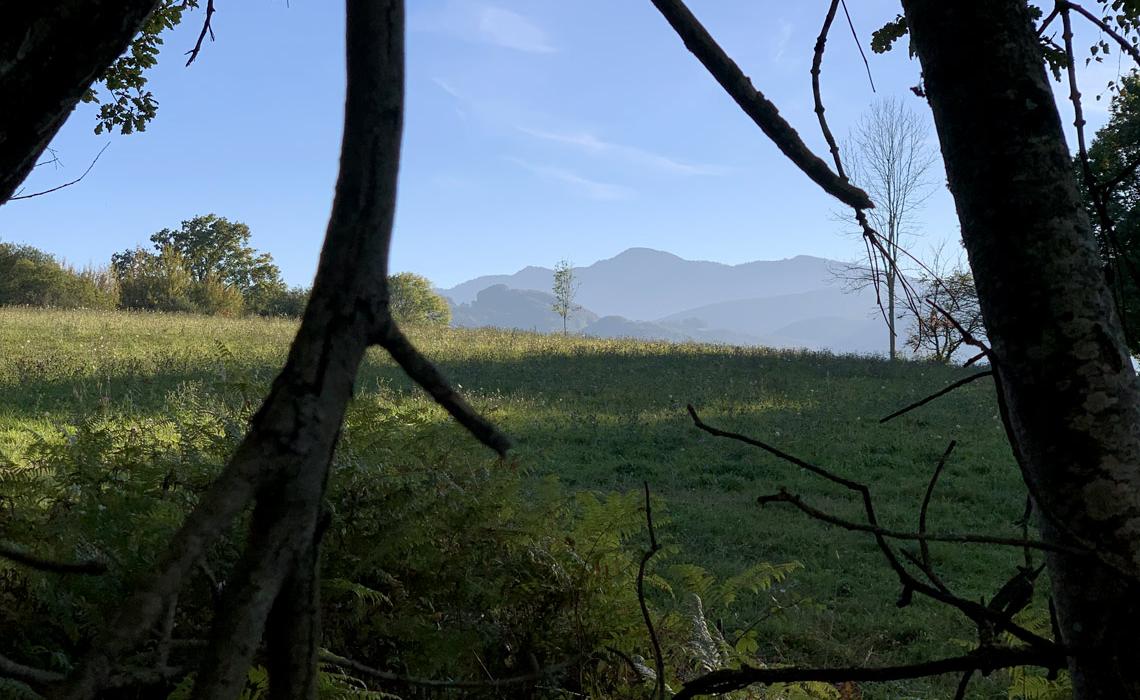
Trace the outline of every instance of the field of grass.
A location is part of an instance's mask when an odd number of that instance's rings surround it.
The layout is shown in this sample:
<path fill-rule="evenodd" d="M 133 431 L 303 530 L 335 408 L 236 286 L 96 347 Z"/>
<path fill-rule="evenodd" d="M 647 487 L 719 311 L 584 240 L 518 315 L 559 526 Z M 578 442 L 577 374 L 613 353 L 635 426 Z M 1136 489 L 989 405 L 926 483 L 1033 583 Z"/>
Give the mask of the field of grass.
<path fill-rule="evenodd" d="M 694 428 L 684 408 L 691 402 L 708 424 L 752 435 L 795 455 L 871 485 L 885 526 L 912 530 L 931 471 L 951 438 L 960 441 L 929 509 L 930 530 L 1016 535 L 1025 494 L 996 413 L 992 384 L 986 379 L 883 426 L 878 418 L 963 376 L 970 370 L 866 358 L 727 347 L 587 339 L 490 330 L 415 329 L 412 338 L 516 443 L 513 460 L 533 477 L 554 474 L 572 490 L 627 491 L 647 482 L 668 508 L 660 534 L 683 549 L 688 559 L 724 576 L 755 562 L 799 560 L 805 567 L 790 580 L 791 593 L 812 602 L 762 625 L 760 654 L 771 662 L 878 665 L 960 653 L 975 639 L 968 621 L 921 598 L 904 610 L 896 609 L 897 583 L 869 537 L 813 522 L 787 506 L 757 507 L 755 497 L 787 487 L 815 506 L 858 521 L 860 508 L 853 495 L 748 446 L 711 437 Z M 243 381 L 252 396 L 270 380 L 283 358 L 295 326 L 292 322 L 147 314 L 0 309 L 0 452 L 17 454 L 36 434 L 106 406 L 143 415 L 161 415 L 171 391 L 188 382 Z M 1020 552 L 989 547 L 934 546 L 934 557 L 944 579 L 964 598 L 989 597 L 1020 560 Z M 357 400 L 423 405 L 426 400 L 380 352 L 372 352 L 359 378 Z M 868 698 L 948 698 L 957 679 L 864 688 Z M 1006 697 L 1001 673 L 975 684 L 972 697 Z M 473 459 L 487 459 L 485 451 L 451 430 Z"/>

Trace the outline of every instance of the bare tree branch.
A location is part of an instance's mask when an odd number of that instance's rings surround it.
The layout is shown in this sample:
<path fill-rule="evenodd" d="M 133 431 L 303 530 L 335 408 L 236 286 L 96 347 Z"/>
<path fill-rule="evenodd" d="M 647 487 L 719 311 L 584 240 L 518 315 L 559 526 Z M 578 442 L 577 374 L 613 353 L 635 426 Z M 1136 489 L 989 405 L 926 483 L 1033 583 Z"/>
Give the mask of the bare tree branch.
<path fill-rule="evenodd" d="M 1036 648 L 1053 649 L 1057 646 L 1054 642 L 1016 624 L 1006 617 L 976 602 L 959 597 L 938 588 L 927 585 L 915 578 L 902 564 L 883 532 L 872 532 L 879 548 L 891 569 L 895 572 L 902 587 L 899 603 L 900 607 L 909 603 L 914 593 L 919 593 L 958 610 L 981 627 L 985 624 L 1008 632 L 1016 638 Z M 768 444 L 745 435 L 721 430 L 705 424 L 690 404 L 688 410 L 696 428 L 715 436 L 730 439 L 757 447 L 781 459 L 859 494 L 862 500 L 865 516 L 870 527 L 878 529 L 879 525 L 869 487 L 784 452 Z"/>
<path fill-rule="evenodd" d="M 926 527 L 928 510 L 931 499 L 936 485 L 952 452 L 957 444 L 955 440 L 951 440 L 942 456 L 941 456 L 931 477 L 920 508 L 918 522 L 918 534 L 923 537 L 919 541 L 920 551 L 922 559 L 924 572 L 926 572 L 932 583 L 945 592 L 949 590 L 939 577 L 935 574 L 926 537 L 927 531 Z M 1023 539 L 1028 540 L 1027 534 L 1023 533 Z"/>
<path fill-rule="evenodd" d="M 643 618 L 653 646 L 656 675 L 655 682 L 655 696 L 660 700 L 665 700 L 665 672 L 663 656 L 659 639 L 652 621 L 645 596 L 644 585 L 647 564 L 660 549 L 660 545 L 656 540 L 652 517 L 649 486 L 645 481 L 644 486 L 646 516 L 650 545 L 640 561 L 636 585 L 639 604 Z"/>
<path fill-rule="evenodd" d="M 949 393 L 962 386 L 966 385 L 984 377 L 993 376 L 993 370 L 985 370 L 965 377 L 922 399 L 906 406 L 885 417 L 880 419 L 879 423 L 882 424 L 907 413 Z"/>
<path fill-rule="evenodd" d="M 215 11 L 214 0 L 207 0 L 207 5 L 204 20 L 201 30 L 193 48 L 185 53 L 189 56 L 184 66 L 188 67 L 195 61 L 201 51 L 204 40 L 208 34 L 211 41 L 215 40 L 214 33 L 212 27 L 212 19 Z"/>
<path fill-rule="evenodd" d="M 844 12 L 855 44 L 864 63 L 867 75 L 872 92 L 876 92 L 870 65 L 855 28 L 845 0 L 841 0 Z"/>
<path fill-rule="evenodd" d="M 796 166 L 828 193 L 856 209 L 868 209 L 874 206 L 865 192 L 845 181 L 830 170 L 826 164 L 809 150 L 793 127 L 781 116 L 774 104 L 755 88 L 749 79 L 716 42 L 681 0 L 651 0 L 681 38 L 686 46 L 742 109 Z"/>
<path fill-rule="evenodd" d="M 17 194 L 10 197 L 8 201 L 23 200 L 46 195 L 58 191 L 76 184 L 83 180 L 94 167 L 103 153 L 109 147 L 110 143 L 108 141 L 100 150 L 92 161 L 81 175 L 73 180 L 51 188 L 25 195 Z"/>
<path fill-rule="evenodd" d="M 50 573 L 73 574 L 85 574 L 96 575 L 105 573 L 107 569 L 106 563 L 96 560 L 92 560 L 69 562 L 54 560 L 32 554 L 21 548 L 5 542 L 0 542 L 0 557 L 33 569 Z"/>
<path fill-rule="evenodd" d="M 1140 50 L 1104 21 L 1098 18 L 1079 4 L 1064 0 L 1059 0 L 1058 5 L 1066 10 L 1072 10 L 1083 16 L 1100 30 L 1111 37 L 1121 49 L 1128 53 L 1139 66 L 1140 64 Z M 1058 11 L 1056 7 L 1050 17 L 1054 16 Z"/>
<path fill-rule="evenodd" d="M 850 521 L 818 509 L 806 503 L 800 496 L 781 489 L 779 493 L 757 497 L 757 503 L 762 506 L 774 503 L 789 503 L 813 518 L 851 531 L 864 532 L 885 538 L 917 541 L 921 543 L 938 542 L 965 544 L 997 545 L 1021 548 L 1030 548 L 1045 551 L 1065 552 L 1073 555 L 1093 557 L 1092 553 L 1082 548 L 1059 544 L 1027 539 L 974 534 L 943 533 L 939 534 L 920 532 L 901 531 Z"/>
<path fill-rule="evenodd" d="M 1038 666 L 1046 668 L 1063 667 L 1066 661 L 1062 654 L 1034 648 L 1018 648 L 995 647 L 976 650 L 965 655 L 906 665 L 882 667 L 811 668 L 791 667 L 756 668 L 748 666 L 737 669 L 727 669 L 711 672 L 685 684 L 673 700 L 686 700 L 699 696 L 722 694 L 759 684 L 807 682 L 882 682 L 921 678 L 950 673 L 973 671 L 988 673 L 998 669 L 1025 666 Z"/>

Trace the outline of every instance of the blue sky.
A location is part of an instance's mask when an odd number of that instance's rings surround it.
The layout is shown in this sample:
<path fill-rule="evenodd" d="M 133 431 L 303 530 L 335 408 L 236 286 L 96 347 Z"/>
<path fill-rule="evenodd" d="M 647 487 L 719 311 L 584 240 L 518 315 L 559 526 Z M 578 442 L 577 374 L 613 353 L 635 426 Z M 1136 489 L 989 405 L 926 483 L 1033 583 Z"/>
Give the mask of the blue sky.
<path fill-rule="evenodd" d="M 656 247 L 685 257 L 734 263 L 804 254 L 856 260 L 863 247 L 838 218 L 844 210 L 790 165 L 689 54 L 647 0 L 414 0 L 409 5 L 407 112 L 392 269 L 416 271 L 443 288 L 482 274 L 512 272 L 529 264 L 551 266 L 562 257 L 584 265 L 634 246 Z M 95 136 L 93 107 L 80 106 L 52 145 L 64 165 L 38 167 L 26 184 L 28 192 L 57 185 L 80 175 L 104 145 L 109 147 L 84 181 L 59 193 L 0 206 L 0 239 L 36 245 L 78 265 L 105 263 L 113 252 L 146 242 L 151 233 L 199 214 L 213 213 L 251 225 L 255 246 L 273 254 L 289 283 L 307 285 L 312 277 L 332 198 L 341 129 L 343 90 L 343 7 L 327 0 L 219 0 L 214 25 L 217 38 L 188 69 L 182 56 L 199 32 L 197 13 L 171 34 L 150 85 L 160 104 L 157 118 L 143 134 Z M 812 109 L 808 70 L 825 3 L 766 0 L 690 0 L 694 12 L 819 154 L 825 152 Z M 927 105 L 907 90 L 919 80 L 919 66 L 900 49 L 882 57 L 868 53 L 877 93 L 872 92 L 856 48 L 841 14 L 829 43 L 822 82 L 831 128 L 842 137 L 874 99 L 896 95 L 929 121 Z M 936 190 L 918 219 L 925 236 L 912 245 L 920 255 L 942 240 L 957 241 L 957 225 L 941 171 L 935 171 Z M 898 2 L 868 0 L 849 3 L 861 41 L 899 11 Z M 1083 90 L 1091 96 L 1120 70 L 1115 56 L 1085 74 Z M 1092 128 L 1104 122 L 1106 99 L 1085 102 Z"/>

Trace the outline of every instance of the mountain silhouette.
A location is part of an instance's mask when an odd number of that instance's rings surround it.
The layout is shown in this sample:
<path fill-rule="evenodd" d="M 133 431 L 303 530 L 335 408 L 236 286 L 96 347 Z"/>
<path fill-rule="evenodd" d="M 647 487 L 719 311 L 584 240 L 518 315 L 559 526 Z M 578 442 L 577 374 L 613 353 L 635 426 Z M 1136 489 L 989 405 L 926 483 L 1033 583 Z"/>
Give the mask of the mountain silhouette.
<path fill-rule="evenodd" d="M 684 259 L 671 253 L 645 248 L 631 248 L 614 257 L 572 270 L 579 287 L 574 301 L 583 308 L 570 314 L 569 330 L 595 336 L 753 344 L 861 353 L 883 352 L 886 346 L 886 332 L 873 289 L 845 291 L 833 272 L 847 264 L 806 255 L 780 260 L 750 262 L 736 265 Z M 493 326 L 543 331 L 562 331 L 562 320 L 552 309 L 553 270 L 530 265 L 513 274 L 482 276 L 440 291 L 452 301 L 455 326 Z M 905 338 L 905 329 L 899 328 L 900 340 Z"/>

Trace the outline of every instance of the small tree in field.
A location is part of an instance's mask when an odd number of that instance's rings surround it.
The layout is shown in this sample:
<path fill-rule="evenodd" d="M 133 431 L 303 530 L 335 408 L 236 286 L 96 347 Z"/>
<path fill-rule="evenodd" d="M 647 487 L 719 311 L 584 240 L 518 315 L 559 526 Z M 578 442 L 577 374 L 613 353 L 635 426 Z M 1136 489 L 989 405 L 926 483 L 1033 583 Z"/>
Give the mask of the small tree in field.
<path fill-rule="evenodd" d="M 572 263 L 563 258 L 556 265 L 554 269 L 553 286 L 552 292 L 555 298 L 552 308 L 562 318 L 564 335 L 568 332 L 567 323 L 569 315 L 580 308 L 574 302 L 579 283 L 575 280 Z"/>
<path fill-rule="evenodd" d="M 390 298 L 389 303 L 393 318 L 400 324 L 423 323 L 437 325 L 447 325 L 451 319 L 451 311 L 446 299 L 434 291 L 431 282 L 425 277 L 409 272 L 389 276 L 388 281 Z"/>
<path fill-rule="evenodd" d="M 844 154 L 849 164 L 853 182 L 865 190 L 876 206 L 865 212 L 871 223 L 882 236 L 885 253 L 882 265 L 875 268 L 851 267 L 853 274 L 847 276 L 848 287 L 854 290 L 873 286 L 884 291 L 884 315 L 887 324 L 889 356 L 893 361 L 897 356 L 900 311 L 897 296 L 901 272 L 898 264 L 904 241 L 913 232 L 913 216 L 933 191 L 928 174 L 935 161 L 934 153 L 927 144 L 927 129 L 920 116 L 895 97 L 875 102 L 854 128 Z"/>

